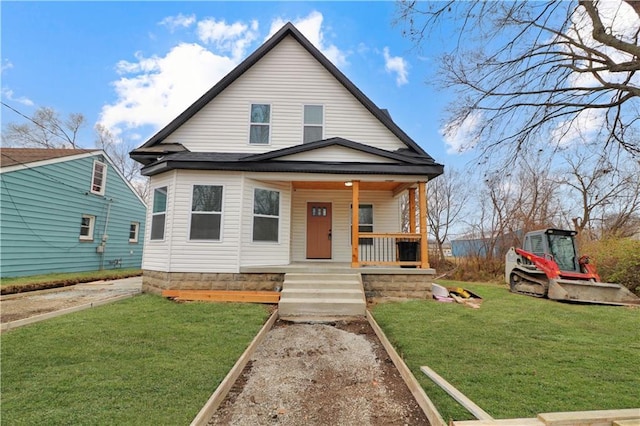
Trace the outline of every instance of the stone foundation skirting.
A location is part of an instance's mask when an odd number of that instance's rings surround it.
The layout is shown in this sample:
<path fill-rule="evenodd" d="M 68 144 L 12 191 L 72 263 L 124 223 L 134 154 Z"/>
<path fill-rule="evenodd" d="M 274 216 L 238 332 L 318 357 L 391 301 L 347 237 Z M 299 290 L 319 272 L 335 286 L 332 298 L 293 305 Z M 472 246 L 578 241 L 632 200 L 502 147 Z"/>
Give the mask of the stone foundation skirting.
<path fill-rule="evenodd" d="M 277 287 L 281 289 L 284 278 L 284 274 L 272 273 L 194 273 L 166 272 L 147 270 L 143 270 L 143 275 L 142 292 L 159 294 L 164 290 L 233 290 L 256 291 L 274 291 Z"/>
<path fill-rule="evenodd" d="M 381 297 L 392 297 L 412 299 L 426 299 L 432 297 L 431 286 L 434 277 L 430 274 L 362 274 L 362 277 L 366 298 Z"/>

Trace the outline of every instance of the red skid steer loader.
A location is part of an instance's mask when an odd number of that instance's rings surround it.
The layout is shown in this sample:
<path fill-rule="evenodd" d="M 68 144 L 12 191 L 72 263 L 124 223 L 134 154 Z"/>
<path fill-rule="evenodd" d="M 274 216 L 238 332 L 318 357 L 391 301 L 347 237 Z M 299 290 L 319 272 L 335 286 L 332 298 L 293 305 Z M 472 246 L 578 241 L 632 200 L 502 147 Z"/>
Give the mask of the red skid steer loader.
<path fill-rule="evenodd" d="M 523 249 L 513 247 L 506 253 L 505 278 L 512 292 L 538 297 L 546 297 L 553 300 L 616 305 L 640 305 L 640 299 L 625 287 L 619 284 L 602 283 L 594 265 L 590 264 L 588 256 L 579 256 L 575 239 L 576 231 L 553 229 L 545 229 L 530 232 L 525 235 Z"/>

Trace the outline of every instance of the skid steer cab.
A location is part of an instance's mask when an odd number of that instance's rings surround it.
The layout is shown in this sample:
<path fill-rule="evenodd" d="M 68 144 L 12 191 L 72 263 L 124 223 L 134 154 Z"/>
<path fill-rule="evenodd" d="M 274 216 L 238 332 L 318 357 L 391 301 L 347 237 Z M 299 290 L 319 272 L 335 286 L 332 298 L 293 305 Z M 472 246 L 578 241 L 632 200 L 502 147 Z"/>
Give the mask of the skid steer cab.
<path fill-rule="evenodd" d="M 580 256 L 575 241 L 576 231 L 556 229 L 545 229 L 530 232 L 525 235 L 523 248 L 512 248 L 507 252 L 505 264 L 505 279 L 512 292 L 537 297 L 544 297 L 555 300 L 588 303 L 622 305 L 640 305 L 640 299 L 625 287 L 619 284 L 601 282 L 595 266 L 589 260 L 589 256 Z"/>

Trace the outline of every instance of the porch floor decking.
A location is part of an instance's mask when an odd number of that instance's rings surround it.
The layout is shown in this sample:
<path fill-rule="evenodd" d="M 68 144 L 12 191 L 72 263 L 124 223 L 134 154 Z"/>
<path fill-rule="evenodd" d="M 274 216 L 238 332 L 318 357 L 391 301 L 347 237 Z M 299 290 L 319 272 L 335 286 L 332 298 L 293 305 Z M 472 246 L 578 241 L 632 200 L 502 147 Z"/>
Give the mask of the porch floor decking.
<path fill-rule="evenodd" d="M 308 262 L 296 262 L 286 265 L 243 266 L 240 267 L 240 273 L 292 273 L 296 272 L 303 273 L 357 273 L 365 275 L 373 274 L 380 275 L 429 275 L 434 276 L 436 272 L 433 268 L 416 268 L 386 267 L 378 266 L 366 266 L 357 268 L 353 268 L 350 263 L 346 262 L 318 261 L 310 261 Z"/>

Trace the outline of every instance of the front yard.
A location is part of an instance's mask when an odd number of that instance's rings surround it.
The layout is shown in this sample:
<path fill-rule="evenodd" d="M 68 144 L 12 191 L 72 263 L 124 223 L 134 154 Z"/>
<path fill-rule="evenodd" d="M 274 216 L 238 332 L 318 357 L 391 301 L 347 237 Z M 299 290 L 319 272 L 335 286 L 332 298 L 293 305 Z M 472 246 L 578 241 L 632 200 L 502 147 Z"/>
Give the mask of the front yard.
<path fill-rule="evenodd" d="M 429 366 L 496 419 L 532 417 L 541 412 L 617 409 L 640 407 L 640 377 L 638 373 L 640 350 L 640 308 L 567 304 L 509 293 L 504 286 L 442 282 L 441 285 L 466 287 L 485 299 L 478 311 L 461 305 L 424 301 L 378 304 L 373 310 L 374 317 L 446 420 L 474 418 L 420 371 L 420 366 Z"/>

